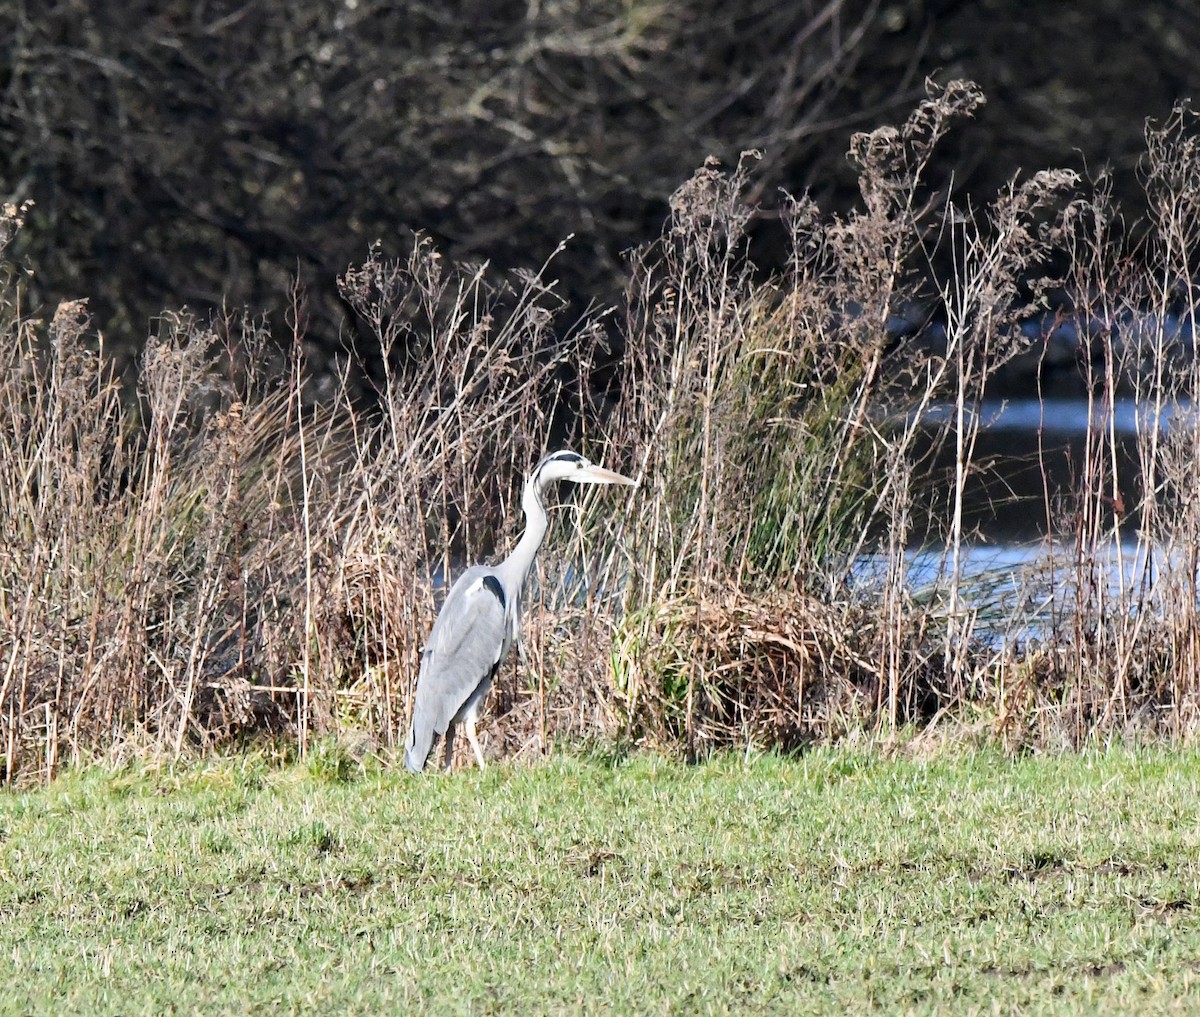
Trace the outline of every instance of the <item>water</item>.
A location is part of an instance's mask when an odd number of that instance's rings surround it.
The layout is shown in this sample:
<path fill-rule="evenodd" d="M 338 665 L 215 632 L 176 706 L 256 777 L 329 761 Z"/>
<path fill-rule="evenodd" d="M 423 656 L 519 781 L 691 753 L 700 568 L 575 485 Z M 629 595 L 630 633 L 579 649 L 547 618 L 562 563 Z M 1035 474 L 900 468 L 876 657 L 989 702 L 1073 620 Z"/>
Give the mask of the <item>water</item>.
<path fill-rule="evenodd" d="M 1089 437 L 1092 443 L 1092 462 L 1110 439 L 1115 443 L 1118 492 L 1127 506 L 1138 502 L 1139 479 L 1135 449 L 1137 438 L 1158 428 L 1163 434 L 1185 423 L 1194 423 L 1192 405 L 1181 402 L 1164 406 L 1157 412 L 1130 399 L 1119 399 L 1111 406 L 1081 398 L 1024 399 L 986 400 L 970 415 L 980 426 L 974 457 L 974 469 L 964 490 L 964 527 L 986 543 L 1029 543 L 1061 530 L 1062 514 L 1070 512 L 1083 485 Z M 929 466 L 942 498 L 934 497 L 918 517 L 918 525 L 934 533 L 945 529 L 954 464 L 954 447 L 943 447 L 934 453 Z M 942 404 L 931 407 L 924 416 L 931 436 L 935 427 L 954 420 L 954 406 Z M 1111 489 L 1111 477 L 1105 476 L 1103 486 L 1106 495 Z"/>
<path fill-rule="evenodd" d="M 1185 400 L 1164 405 L 1159 411 L 1128 398 L 1117 399 L 1112 407 L 1082 398 L 1051 398 L 1043 400 L 1021 398 L 1008 400 L 992 399 L 982 401 L 978 408 L 968 414 L 969 419 L 978 419 L 983 433 L 990 435 L 1015 435 L 1031 449 L 1035 448 L 1038 433 L 1066 442 L 1084 440 L 1090 424 L 1094 430 L 1114 431 L 1118 437 L 1131 438 L 1146 432 L 1156 424 L 1164 434 L 1173 426 L 1194 422 L 1194 411 L 1190 401 Z M 952 404 L 937 404 L 925 413 L 924 420 L 933 424 L 953 421 L 955 410 Z"/>
<path fill-rule="evenodd" d="M 1155 581 L 1168 572 L 1187 581 L 1186 563 L 1138 540 L 1136 516 L 1110 517 L 1112 539 L 1096 553 L 1081 559 L 1074 547 L 1055 537 L 1071 529 L 1061 524 L 1080 488 L 1087 442 L 1105 434 L 1115 439 L 1118 489 L 1129 506 L 1137 503 L 1138 477 L 1134 449 L 1138 436 L 1195 424 L 1195 407 L 1183 400 L 1157 410 L 1124 398 L 1110 406 L 1083 398 L 985 400 L 974 413 L 981 429 L 974 459 L 983 468 L 967 482 L 964 517 L 967 538 L 958 553 L 959 609 L 975 616 L 979 631 L 997 643 L 1041 638 L 1069 617 L 1079 603 L 1079 583 L 1088 583 L 1087 596 L 1110 603 L 1119 598 L 1136 607 L 1154 609 Z M 907 589 L 916 598 L 947 601 L 952 564 L 944 547 L 912 547 L 905 558 Z M 945 485 L 939 485 L 940 497 L 926 507 L 927 516 L 917 520 L 931 532 L 945 532 L 949 501 Z M 882 581 L 887 562 L 882 556 L 865 555 L 858 564 L 855 581 L 867 587 Z M 952 476 L 953 449 L 937 452 L 931 466 L 935 476 Z M 953 405 L 933 406 L 924 419 L 933 426 L 954 420 Z M 1110 489 L 1111 477 L 1104 475 L 1103 488 Z"/>
<path fill-rule="evenodd" d="M 1124 518 L 1108 546 L 1081 563 L 1074 548 L 1055 536 L 1070 530 L 1061 520 L 1078 488 L 1087 440 L 1101 433 L 1114 435 L 1118 449 L 1118 487 L 1136 504 L 1137 474 L 1133 448 L 1138 435 L 1195 423 L 1193 406 L 1185 401 L 1165 406 L 1157 414 L 1131 399 L 1120 399 L 1111 407 L 1087 399 L 1069 398 L 985 400 L 974 412 L 980 427 L 974 462 L 983 466 L 967 483 L 965 511 L 965 539 L 958 556 L 959 610 L 974 616 L 977 634 L 997 645 L 1042 638 L 1073 615 L 1081 578 L 1093 584 L 1089 594 L 1110 601 L 1143 586 L 1167 569 L 1178 569 L 1181 564 L 1137 542 L 1137 519 Z M 530 604 L 537 598 L 539 585 L 549 602 L 560 607 L 615 596 L 619 591 L 590 588 L 589 570 L 585 563 L 569 562 L 556 568 L 544 562 L 531 579 Z M 905 555 L 906 588 L 914 599 L 947 603 L 952 563 L 943 546 L 910 548 Z M 916 532 L 946 533 L 949 484 L 937 484 L 940 497 L 917 512 Z M 856 563 L 853 582 L 860 591 L 877 587 L 886 579 L 887 559 L 881 554 L 865 554 Z M 953 405 L 935 405 L 924 416 L 931 429 L 954 420 Z M 935 475 L 952 476 L 953 449 L 936 454 L 931 467 Z M 432 577 L 436 600 L 444 598 L 446 578 L 439 568 Z"/>
<path fill-rule="evenodd" d="M 1159 599 L 1178 591 L 1178 585 L 1164 587 L 1158 583 L 1166 575 L 1186 581 L 1187 565 L 1181 558 L 1133 541 L 1114 541 L 1081 558 L 1074 547 L 1048 539 L 1033 544 L 967 544 L 959 549 L 958 615 L 972 619 L 974 633 L 994 648 L 1047 639 L 1054 630 L 1071 621 L 1082 603 L 1118 605 L 1132 614 L 1138 610 L 1156 610 Z M 914 548 L 905 553 L 906 588 L 913 599 L 949 609 L 951 560 L 945 549 Z M 883 555 L 869 554 L 859 558 L 854 579 L 856 588 L 865 592 L 882 587 L 889 563 Z"/>

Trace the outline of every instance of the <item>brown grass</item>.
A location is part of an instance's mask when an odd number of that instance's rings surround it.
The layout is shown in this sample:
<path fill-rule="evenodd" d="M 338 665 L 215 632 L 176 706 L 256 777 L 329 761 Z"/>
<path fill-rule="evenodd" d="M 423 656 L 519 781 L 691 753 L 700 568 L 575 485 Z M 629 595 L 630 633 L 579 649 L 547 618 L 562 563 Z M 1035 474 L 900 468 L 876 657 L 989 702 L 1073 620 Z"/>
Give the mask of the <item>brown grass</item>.
<path fill-rule="evenodd" d="M 1194 729 L 1200 697 L 1200 632 L 1196 620 L 1200 535 L 1200 421 L 1188 411 L 1157 427 L 1160 414 L 1195 404 L 1200 374 L 1180 322 L 1195 330 L 1194 253 L 1200 218 L 1192 117 L 1185 109 L 1149 132 L 1146 180 L 1156 213 L 1137 241 L 1097 188 L 1085 195 L 1071 174 L 1045 172 L 1013 184 L 982 209 L 961 209 L 927 187 L 923 173 L 938 139 L 983 102 L 974 86 L 955 82 L 922 104 L 904 124 L 852 139 L 864 197 L 859 212 L 830 218 L 804 197 L 783 204 L 792 251 L 787 270 L 765 280 L 747 255 L 749 155 L 730 171 L 709 163 L 677 191 L 661 241 L 633 257 L 625 314 L 564 325 L 550 270 L 501 285 L 485 272 L 446 264 L 424 238 L 399 260 L 375 251 L 341 280 L 360 335 L 383 353 L 377 403 L 365 410 L 341 378 L 313 378 L 305 367 L 299 298 L 293 349 L 281 359 L 255 321 L 164 314 L 141 360 L 135 395 L 122 392 L 81 302 L 62 305 L 47 323 L 25 310 L 20 272 L 8 268 L 0 308 L 0 746 L 7 779 L 37 775 L 129 740 L 168 754 L 273 730 L 305 751 L 312 737 L 338 731 L 386 753 L 402 730 L 439 583 L 468 561 L 502 553 L 515 538 L 522 476 L 547 448 L 567 443 L 642 480 L 628 499 L 605 491 L 566 496 L 534 582 L 522 659 L 503 675 L 492 700 L 490 744 L 505 755 L 540 753 L 560 738 L 610 738 L 678 747 L 691 755 L 742 743 L 794 746 L 858 729 L 886 733 L 957 716 L 1009 742 L 1070 742 L 1137 729 L 1184 737 Z M 1053 591 L 1054 612 L 1031 640 L 1020 615 L 982 617 L 959 559 L 972 536 L 964 514 L 964 493 L 979 474 L 977 407 L 998 370 L 1041 352 L 1016 326 L 1053 296 L 1063 318 L 1098 323 L 1081 364 L 1098 412 L 1071 484 L 1048 482 L 1038 513 L 1049 522 L 1042 588 Z M 898 334 L 888 317 L 924 302 L 942 308 L 942 331 Z M 935 584 L 914 588 L 906 548 L 942 548 L 946 566 Z M 1144 408 L 1135 437 L 1123 443 L 1107 410 L 1125 392 Z M 1114 584 L 1113 545 L 1153 563 Z M 612 383 L 601 386 L 616 320 L 621 332 Z M 19 230 L 21 209 L 5 210 L 0 243 Z M 1118 465 L 1132 456 L 1137 489 L 1122 490 Z M 949 473 L 935 474 L 930 449 L 951 449 Z M 865 552 L 880 562 L 875 583 L 861 577 Z M 1042 280 L 1055 256 L 1067 271 Z"/>

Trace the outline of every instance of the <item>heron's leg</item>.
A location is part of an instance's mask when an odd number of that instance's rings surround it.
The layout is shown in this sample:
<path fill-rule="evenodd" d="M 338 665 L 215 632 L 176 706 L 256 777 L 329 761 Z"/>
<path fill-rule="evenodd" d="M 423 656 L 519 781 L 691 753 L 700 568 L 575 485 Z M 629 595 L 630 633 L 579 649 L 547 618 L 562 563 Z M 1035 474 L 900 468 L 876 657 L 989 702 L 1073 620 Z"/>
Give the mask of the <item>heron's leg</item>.
<path fill-rule="evenodd" d="M 451 772 L 453 764 L 453 747 L 456 728 L 456 724 L 452 721 L 447 727 L 444 737 L 444 761 L 443 765 L 446 772 Z"/>
<path fill-rule="evenodd" d="M 464 719 L 464 725 L 467 738 L 474 752 L 481 770 L 486 768 L 484 757 L 476 735 L 475 725 L 475 721 L 473 717 L 469 717 Z"/>

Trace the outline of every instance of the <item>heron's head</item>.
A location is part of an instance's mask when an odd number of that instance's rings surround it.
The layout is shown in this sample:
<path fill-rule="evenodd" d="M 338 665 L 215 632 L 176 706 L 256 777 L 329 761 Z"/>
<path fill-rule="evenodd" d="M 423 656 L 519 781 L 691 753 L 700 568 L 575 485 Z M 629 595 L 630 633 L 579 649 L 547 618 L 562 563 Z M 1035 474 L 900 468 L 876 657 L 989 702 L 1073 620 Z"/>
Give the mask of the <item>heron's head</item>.
<path fill-rule="evenodd" d="M 582 484 L 611 484 L 636 485 L 636 481 L 621 474 L 596 466 L 578 454 L 568 451 L 558 451 L 546 456 L 535 469 L 529 481 L 539 489 L 543 488 L 550 482 L 564 480 Z"/>

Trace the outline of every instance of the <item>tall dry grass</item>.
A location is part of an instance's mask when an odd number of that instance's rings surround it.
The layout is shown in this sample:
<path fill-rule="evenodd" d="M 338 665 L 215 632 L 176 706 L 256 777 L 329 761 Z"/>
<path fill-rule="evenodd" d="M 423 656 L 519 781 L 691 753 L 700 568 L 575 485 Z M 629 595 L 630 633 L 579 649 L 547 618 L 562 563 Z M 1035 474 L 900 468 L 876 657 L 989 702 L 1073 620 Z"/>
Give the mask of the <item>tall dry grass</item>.
<path fill-rule="evenodd" d="M 862 206 L 844 217 L 824 214 L 810 199 L 786 197 L 778 211 L 791 247 L 787 269 L 767 278 L 750 257 L 749 165 L 706 165 L 676 192 L 661 239 L 633 256 L 625 308 L 570 324 L 551 282 L 554 267 L 501 284 L 486 270 L 450 265 L 421 237 L 398 259 L 374 251 L 340 281 L 359 338 L 384 354 L 374 400 L 354 397 L 345 376 L 315 378 L 304 363 L 303 304 L 297 295 L 292 348 L 280 357 L 259 322 L 164 313 L 145 348 L 133 394 L 122 389 L 80 302 L 39 321 L 24 308 L 20 271 L 7 265 L 0 301 L 0 745 L 6 779 L 52 775 L 62 763 L 126 745 L 170 754 L 270 731 L 304 751 L 314 736 L 335 732 L 386 753 L 404 728 L 419 654 L 445 581 L 468 561 L 501 555 L 517 536 L 522 478 L 545 450 L 565 443 L 642 480 L 634 492 L 565 492 L 530 595 L 520 653 L 493 693 L 489 739 L 506 755 L 543 751 L 561 736 L 652 742 L 696 755 L 729 743 L 791 746 L 860 729 L 892 736 L 906 726 L 956 722 L 1010 742 L 1067 741 L 1138 728 L 1182 736 L 1194 730 L 1200 683 L 1200 638 L 1196 625 L 1200 471 L 1193 273 L 1200 214 L 1194 122 L 1185 108 L 1149 131 L 1145 179 L 1156 212 L 1141 234 L 1124 227 L 1102 190 L 1049 170 L 1015 181 L 982 208 L 958 207 L 926 177 L 933 148 L 984 100 L 969 83 L 933 91 L 903 124 L 854 137 L 849 153 L 861 176 Z M 982 404 L 998 372 L 1045 355 L 1041 339 L 1020 326 L 1050 304 L 1088 336 L 1077 364 L 1095 405 L 1082 456 L 1065 484 L 1046 465 L 1043 503 L 1019 508 L 1046 520 L 1046 550 L 1024 581 L 1049 605 L 1031 624 L 1024 596 L 980 603 L 979 580 L 965 572 L 969 490 L 990 467 L 978 454 Z M 910 573 L 915 545 L 941 552 L 939 573 L 918 583 Z M 1133 436 L 1122 434 L 1112 408 L 1126 395 L 1139 407 Z M 897 328 L 897 315 L 935 307 L 923 327 Z M 0 218 L 0 243 L 20 228 L 20 209 Z"/>
<path fill-rule="evenodd" d="M 251 733 L 282 731 L 304 751 L 313 735 L 354 728 L 382 749 L 392 744 L 406 716 L 419 650 L 435 607 L 435 587 L 468 557 L 495 549 L 502 519 L 518 504 L 523 473 L 586 402 L 587 361 L 599 349 L 600 333 L 589 324 L 560 333 L 549 328 L 557 299 L 539 277 L 497 290 L 479 272 L 447 268 L 425 240 L 417 240 L 407 258 L 389 261 L 376 253 L 342 279 L 342 292 L 389 365 L 374 410 L 365 413 L 343 379 L 313 379 L 305 369 L 300 330 L 282 367 L 260 324 L 234 319 L 208 324 L 185 314 L 165 314 L 145 349 L 132 399 L 122 392 L 81 302 L 62 306 L 48 323 L 23 312 L 19 273 L 5 277 L 0 425 L 0 737 L 6 776 L 52 775 L 60 765 L 121 744 L 169 754 Z M 4 226 L 19 228 L 19 210 L 10 209 Z"/>
<path fill-rule="evenodd" d="M 1185 106 L 1149 131 L 1144 177 L 1155 213 L 1139 231 L 1123 223 L 1101 184 L 1085 190 L 1072 172 L 1047 170 L 1014 182 L 984 208 L 958 208 L 924 181 L 928 155 L 957 118 L 971 115 L 983 99 L 971 85 L 956 83 L 932 94 L 903 125 L 854 138 L 850 152 L 861 171 L 862 209 L 844 218 L 824 216 L 806 200 L 791 203 L 792 269 L 767 285 L 758 280 L 746 256 L 742 172 L 707 167 L 677 193 L 664 239 L 639 264 L 625 376 L 636 380 L 620 410 L 625 429 L 643 433 L 647 474 L 657 479 L 629 538 L 637 551 L 614 677 L 626 731 L 702 753 L 707 746 L 743 742 L 793 744 L 865 727 L 885 734 L 950 718 L 991 738 L 1076 745 L 1097 734 L 1192 733 L 1200 684 L 1196 636 L 1200 455 L 1194 251 L 1200 230 L 1196 121 Z M 976 538 L 966 516 L 967 491 L 992 467 L 977 454 L 984 399 L 1009 363 L 1046 358 L 1047 339 L 1021 326 L 1052 308 L 1082 336 L 1075 364 L 1092 406 L 1082 452 L 1067 482 L 1043 454 L 1044 503 L 1008 507 L 1046 519 L 1044 547 L 1012 575 L 967 577 L 963 553 Z M 931 301 L 938 310 L 932 329 L 898 331 L 890 315 Z M 917 586 L 907 574 L 916 545 L 943 557 L 939 575 Z M 1137 407 L 1132 436 L 1116 426 L 1120 400 Z M 1002 597 L 983 589 L 996 582 L 1012 588 Z M 862 581 L 867 552 L 875 581 Z"/>
<path fill-rule="evenodd" d="M 182 315 L 163 316 L 158 334 L 146 344 L 136 399 L 125 399 L 80 303 L 62 304 L 48 324 L 22 316 L 9 288 L 6 294 L 0 393 L 0 619 L 3 638 L 0 735 L 8 777 L 32 769 L 51 775 L 62 760 L 130 736 L 146 735 L 171 752 L 215 733 L 286 722 L 293 710 L 269 696 L 256 694 L 259 674 L 285 671 L 297 656 L 302 632 L 294 623 L 295 575 L 304 568 L 306 548 L 288 519 L 288 506 L 303 481 L 302 451 L 293 422 L 297 403 L 288 387 L 259 387 L 249 374 L 238 380 L 225 370 L 234 339 Z M 251 349 L 260 339 L 248 323 L 238 341 Z M 312 435 L 314 447 L 329 437 Z"/>
<path fill-rule="evenodd" d="M 645 434 L 643 467 L 652 480 L 630 539 L 636 549 L 630 612 L 623 620 L 619 688 L 628 727 L 686 743 L 689 753 L 736 739 L 796 742 L 863 723 L 891 730 L 970 696 L 978 663 L 972 617 L 960 606 L 958 554 L 965 540 L 963 494 L 973 469 L 978 406 L 990 376 L 1023 350 L 1016 324 L 1041 291 L 1021 286 L 1054 242 L 1058 198 L 1075 180 L 1067 173 L 1041 173 L 1008 188 L 982 211 L 954 208 L 925 181 L 929 157 L 954 120 L 971 115 L 984 99 L 971 85 L 955 82 L 923 103 L 903 125 L 854 137 L 850 154 L 861 171 L 862 209 L 845 217 L 825 216 L 806 198 L 785 205 L 792 254 L 789 271 L 767 285 L 757 280 L 745 243 L 744 167 L 727 174 L 709 165 L 676 193 L 664 238 L 640 260 L 626 346 L 625 398 L 618 410 L 619 431 Z M 908 546 L 933 540 L 947 548 L 947 581 L 935 600 L 917 603 L 906 577 Z M 896 309 L 929 298 L 931 289 L 946 313 L 941 343 L 898 336 L 890 321 Z M 856 590 L 855 574 L 865 551 L 880 550 L 886 563 L 882 582 L 868 593 Z M 951 444 L 955 469 L 950 478 L 932 478 L 928 461 L 930 445 Z M 943 495 L 926 531 L 916 530 L 916 506 L 937 499 Z M 934 426 L 928 412 L 935 404 L 953 410 Z"/>
<path fill-rule="evenodd" d="M 1200 233 L 1200 147 L 1195 114 L 1182 104 L 1163 122 L 1148 124 L 1143 176 L 1151 210 L 1150 220 L 1134 229 L 1124 223 L 1103 190 L 1072 205 L 1057 239 L 1068 258 L 1067 284 L 1075 297 L 1074 318 L 1091 339 L 1084 368 L 1091 405 L 1087 440 L 1072 483 L 1046 495 L 1058 552 L 1048 567 L 1060 593 L 1053 625 L 1034 653 L 1022 658 L 1012 653 L 997 669 L 997 682 L 1006 688 L 1005 722 L 1026 738 L 1032 733 L 1074 745 L 1099 731 L 1191 737 L 1197 728 L 1200 679 L 1197 626 L 1200 531 L 1200 422 L 1196 413 L 1200 376 L 1195 347 L 1197 316 L 1196 251 Z M 1133 406 L 1133 427 L 1118 426 L 1118 406 Z"/>

